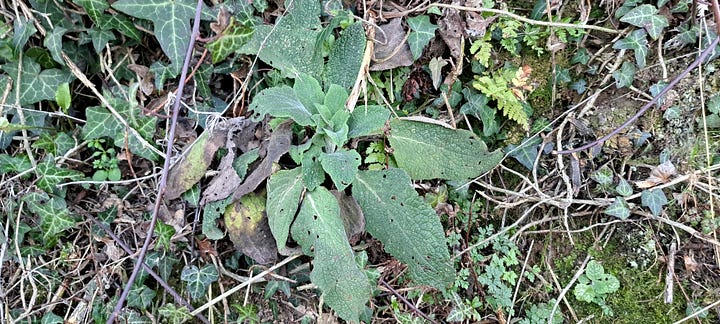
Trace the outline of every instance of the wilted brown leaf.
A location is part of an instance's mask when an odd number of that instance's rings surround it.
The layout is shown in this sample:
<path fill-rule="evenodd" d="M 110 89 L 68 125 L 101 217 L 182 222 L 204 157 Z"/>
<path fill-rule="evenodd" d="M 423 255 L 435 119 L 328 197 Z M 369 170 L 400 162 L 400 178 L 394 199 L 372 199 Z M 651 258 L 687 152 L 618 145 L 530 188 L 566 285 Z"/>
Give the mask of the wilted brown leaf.
<path fill-rule="evenodd" d="M 665 183 L 669 181 L 672 176 L 676 174 L 676 169 L 670 160 L 668 160 L 656 167 L 651 171 L 650 175 L 647 179 L 643 181 L 639 181 L 635 183 L 637 187 L 642 189 L 651 188 L 657 185 Z"/>
<path fill-rule="evenodd" d="M 165 199 L 169 201 L 177 198 L 194 185 L 203 177 L 214 157 L 217 150 L 225 144 L 226 133 L 217 129 L 216 131 L 207 131 L 203 132 L 189 149 L 189 151 L 181 161 L 172 166 L 169 172 L 167 188 L 165 192 Z"/>
<path fill-rule="evenodd" d="M 276 244 L 269 227 L 265 209 L 265 192 L 260 194 L 250 193 L 245 195 L 226 209 L 224 216 L 225 224 L 227 228 L 230 239 L 238 250 L 250 257 L 260 264 L 268 264 L 277 260 L 277 249 Z"/>
<path fill-rule="evenodd" d="M 396 18 L 391 20 L 388 24 L 382 25 L 376 30 L 375 35 L 374 50 L 372 64 L 369 69 L 372 71 L 381 71 L 403 66 L 411 66 L 414 60 L 408 44 L 405 37 L 407 33 L 403 28 L 401 18 Z"/>

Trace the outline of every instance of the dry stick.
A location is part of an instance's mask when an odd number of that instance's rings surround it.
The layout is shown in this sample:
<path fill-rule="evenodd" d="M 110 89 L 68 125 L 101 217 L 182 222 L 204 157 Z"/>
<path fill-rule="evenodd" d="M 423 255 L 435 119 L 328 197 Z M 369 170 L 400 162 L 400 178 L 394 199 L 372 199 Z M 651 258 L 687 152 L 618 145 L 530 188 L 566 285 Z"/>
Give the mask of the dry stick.
<path fill-rule="evenodd" d="M 677 249 L 677 242 L 671 242 L 669 253 L 667 257 L 667 270 L 665 282 L 664 300 L 665 304 L 672 304 L 673 300 L 673 289 L 674 281 L 673 279 L 675 274 L 674 269 L 674 261 Z"/>
<path fill-rule="evenodd" d="M 588 254 L 581 265 L 579 269 L 571 279 L 564 289 L 562 290 L 554 304 L 551 312 L 548 318 L 551 321 L 559 305 L 561 300 L 563 300 L 565 296 L 570 289 L 573 285 L 584 272 L 584 270 L 591 257 L 592 256 Z"/>
<path fill-rule="evenodd" d="M 600 144 L 619 133 L 622 130 L 631 124 L 647 111 L 651 107 L 670 90 L 676 86 L 679 81 L 689 74 L 689 72 L 696 68 L 715 48 L 720 40 L 720 37 L 716 37 L 713 41 L 692 64 L 676 77 L 665 87 L 658 94 L 654 96 L 652 100 L 647 103 L 634 115 L 613 131 L 597 140 L 574 149 L 565 150 L 554 152 L 556 154 L 568 154 L 588 149 Z"/>
<path fill-rule="evenodd" d="M 414 305 L 410 302 L 408 300 L 381 278 L 380 277 L 379 282 L 391 291 L 393 295 L 397 296 L 401 301 L 410 307 L 411 310 L 416 314 L 422 317 L 426 320 L 430 322 L 430 323 L 437 324 L 437 322 L 421 311 Z"/>
<path fill-rule="evenodd" d="M 193 311 L 194 309 L 192 305 L 184 299 L 171 287 L 154 271 L 145 263 L 141 263 L 144 270 L 148 272 L 175 300 L 177 302 L 187 307 L 189 311 Z M 111 229 L 88 213 L 82 213 L 109 235 L 128 255 L 134 254 L 127 244 L 114 234 Z M 197 314 L 196 317 L 204 323 L 211 323 L 201 314 Z"/>
<path fill-rule="evenodd" d="M 166 155 L 163 168 L 163 172 L 159 184 L 158 193 L 147 233 L 146 238 L 138 256 L 132 273 L 112 313 L 106 324 L 112 324 L 122 309 L 123 305 L 144 262 L 144 259 L 152 239 L 159 212 L 160 207 L 167 184 L 168 173 L 170 165 L 177 121 L 179 113 L 180 97 L 178 96 L 173 103 L 173 108 L 170 126 L 170 129 L 167 135 L 167 144 Z M 199 32 L 199 24 L 202 5 L 204 1 L 198 0 L 194 20 L 193 27 L 186 54 L 181 72 L 180 82 L 178 88 L 178 94 L 182 94 L 184 87 L 190 60 L 192 56 L 194 44 Z"/>

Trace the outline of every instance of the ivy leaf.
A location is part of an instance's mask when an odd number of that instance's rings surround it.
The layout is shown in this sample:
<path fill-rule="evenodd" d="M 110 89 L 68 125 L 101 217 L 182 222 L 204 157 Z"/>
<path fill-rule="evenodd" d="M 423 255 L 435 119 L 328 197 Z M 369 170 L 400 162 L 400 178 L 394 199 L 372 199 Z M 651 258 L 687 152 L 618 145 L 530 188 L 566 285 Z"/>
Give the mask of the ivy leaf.
<path fill-rule="evenodd" d="M 202 233 L 210 240 L 219 240 L 226 236 L 224 232 L 218 228 L 216 222 L 225 211 L 228 205 L 232 204 L 232 196 L 225 199 L 209 202 L 204 206 L 203 211 Z"/>
<path fill-rule="evenodd" d="M 706 106 L 709 112 L 712 113 L 716 114 L 720 113 L 720 94 L 715 94 L 707 101 Z"/>
<path fill-rule="evenodd" d="M 128 295 L 127 300 L 128 306 L 137 308 L 142 309 L 147 309 L 151 305 L 153 300 L 157 293 L 152 289 L 145 285 L 135 285 L 131 290 Z"/>
<path fill-rule="evenodd" d="M 189 44 L 191 33 L 191 28 L 190 21 L 194 16 L 197 3 L 191 0 L 120 0 L 112 4 L 113 8 L 134 17 L 153 21 L 154 33 L 163 51 L 170 59 L 174 71 L 179 71 Z"/>
<path fill-rule="evenodd" d="M 622 65 L 620 69 L 613 72 L 613 76 L 615 80 L 616 88 L 631 87 L 634 79 L 635 73 L 635 65 L 626 61 Z"/>
<path fill-rule="evenodd" d="M 539 153 L 539 146 L 541 142 L 542 144 L 542 139 L 538 137 L 534 137 L 526 140 L 518 146 L 513 145 L 509 145 L 506 149 L 510 156 L 514 158 L 524 166 L 530 170 L 532 170 L 534 166 L 536 160 Z"/>
<path fill-rule="evenodd" d="M 37 30 L 34 24 L 34 20 L 29 19 L 22 15 L 15 20 L 13 24 L 13 37 L 12 42 L 16 56 L 21 51 L 31 36 L 37 32 Z"/>
<path fill-rule="evenodd" d="M 401 168 L 375 171 L 359 171 L 352 187 L 352 192 L 365 216 L 367 232 L 382 242 L 386 251 L 402 262 L 408 264 L 410 278 L 418 285 L 429 285 L 444 291 L 455 279 L 455 273 L 450 258 L 442 225 L 435 211 L 421 199 L 413 187 L 409 176 Z"/>
<path fill-rule="evenodd" d="M 30 161 L 26 155 L 17 155 L 13 156 L 6 154 L 0 154 L 0 175 L 4 175 L 8 173 L 19 173 L 29 169 L 33 166 Z"/>
<path fill-rule="evenodd" d="M 621 219 L 627 219 L 630 215 L 630 211 L 627 202 L 621 197 L 616 197 L 615 201 L 604 211 L 604 213 Z"/>
<path fill-rule="evenodd" d="M 16 98 L 16 91 L 20 91 L 20 105 L 24 106 L 33 104 L 43 100 L 54 100 L 56 91 L 61 84 L 70 82 L 75 79 L 70 72 L 57 69 L 48 69 L 41 71 L 40 65 L 33 59 L 24 55 L 21 61 L 11 62 L 2 66 L 6 74 L 15 80 L 12 91 L 8 98 Z M 20 75 L 20 81 L 16 80 L 20 66 L 22 67 Z"/>
<path fill-rule="evenodd" d="M 65 66 L 65 62 L 63 61 L 61 53 L 62 51 L 62 38 L 68 30 L 60 26 L 58 26 L 52 30 L 52 32 L 47 34 L 44 40 L 43 45 L 49 50 L 51 54 L 53 59 L 62 66 Z"/>
<path fill-rule="evenodd" d="M 638 67 L 642 69 L 646 66 L 646 57 L 648 53 L 648 43 L 646 38 L 646 34 L 645 30 L 639 29 L 634 31 L 629 35 L 622 39 L 617 41 L 613 46 L 614 49 L 632 49 L 634 53 Z"/>
<path fill-rule="evenodd" d="M 631 186 L 628 182 L 628 181 L 623 178 L 621 178 L 618 184 L 615 189 L 617 193 L 621 195 L 626 197 L 631 195 L 633 191 Z"/>
<path fill-rule="evenodd" d="M 658 189 L 649 189 L 643 191 L 641 195 L 641 202 L 642 206 L 648 207 L 651 211 L 653 215 L 658 216 L 662 213 L 663 206 L 668 204 L 667 198 L 662 190 Z"/>
<path fill-rule="evenodd" d="M 310 275 L 311 281 L 319 287 L 325 301 L 342 318 L 348 321 L 357 322 L 373 292 L 367 277 L 359 268 L 348 240 L 340 214 L 340 208 L 337 200 L 325 187 L 318 187 L 314 190 L 307 193 L 296 219 L 291 228 L 292 235 L 306 254 L 314 254 L 313 269 Z"/>
<path fill-rule="evenodd" d="M 40 229 L 42 234 L 43 246 L 50 248 L 55 246 L 60 234 L 69 229 L 74 227 L 76 223 L 74 219 L 69 213 L 64 199 L 61 198 L 51 197 L 45 192 L 30 192 L 21 199 L 28 205 L 28 209 L 39 217 L 40 221 Z"/>
<path fill-rule="evenodd" d="M 297 211 L 301 196 L 304 186 L 302 180 L 302 169 L 300 167 L 289 170 L 281 170 L 270 176 L 267 182 L 267 211 L 268 223 L 272 233 L 276 241 L 277 248 L 280 250 L 285 247 L 290 230 L 290 226 Z"/>
<path fill-rule="evenodd" d="M 464 114 L 473 114 L 479 117 L 482 122 L 483 128 L 483 135 L 487 137 L 494 135 L 499 131 L 500 127 L 496 117 L 496 110 L 488 106 L 488 97 L 478 91 L 471 88 L 465 88 L 462 92 L 468 102 L 462 105 L 460 112 Z"/>
<path fill-rule="evenodd" d="M 570 63 L 573 64 L 583 64 L 583 65 L 587 64 L 587 63 L 591 57 L 588 51 L 584 48 L 581 48 L 577 50 L 572 58 Z"/>
<path fill-rule="evenodd" d="M 435 32 L 438 26 L 431 23 L 428 15 L 419 15 L 419 16 L 408 18 L 407 22 L 411 30 L 407 41 L 410 47 L 414 60 L 417 60 L 421 55 L 425 46 L 435 37 Z"/>
<path fill-rule="evenodd" d="M 391 132 L 388 138 L 394 151 L 394 155 L 399 167 L 406 170 L 413 180 L 435 179 L 464 180 L 476 177 L 490 170 L 499 163 L 503 155 L 500 149 L 489 153 L 485 143 L 475 138 L 474 134 L 468 131 L 459 129 L 450 129 L 436 124 L 405 120 L 391 121 Z"/>
<path fill-rule="evenodd" d="M 116 40 L 115 36 L 112 31 L 106 30 L 91 29 L 87 31 L 87 32 L 90 37 L 92 41 L 93 47 L 97 52 L 102 52 L 109 41 Z"/>
<path fill-rule="evenodd" d="M 320 157 L 320 161 L 323 168 L 330 177 L 338 190 L 341 191 L 348 187 L 355 178 L 355 176 L 361 163 L 361 158 L 359 154 L 356 150 L 340 150 L 332 153 L 323 153 Z"/>
<path fill-rule="evenodd" d="M 631 24 L 638 27 L 644 28 L 655 41 L 660 35 L 665 27 L 669 26 L 668 20 L 662 15 L 657 14 L 658 10 L 655 6 L 648 4 L 644 4 L 634 8 L 625 14 L 620 20 L 620 21 Z"/>
<path fill-rule="evenodd" d="M 55 186 L 66 180 L 78 180 L 83 178 L 83 174 L 79 171 L 56 167 L 54 160 L 46 160 L 37 164 L 36 173 L 38 177 L 36 184 L 39 188 L 49 193 L 57 192 L 58 188 Z"/>
<path fill-rule="evenodd" d="M 207 44 L 207 49 L 212 53 L 212 62 L 214 64 L 223 60 L 229 55 L 240 49 L 245 43 L 251 39 L 254 29 L 239 22 L 232 16 L 230 22 L 227 27 L 217 39 Z"/>
<path fill-rule="evenodd" d="M 205 294 L 208 287 L 214 282 L 218 280 L 219 276 L 215 266 L 211 265 L 207 265 L 201 269 L 194 265 L 189 265 L 184 267 L 181 273 L 181 280 L 188 283 L 188 292 L 193 300 L 200 298 Z"/>
<path fill-rule="evenodd" d="M 286 117 L 293 119 L 297 123 L 302 126 L 314 126 L 315 124 L 312 118 L 312 113 L 300 100 L 293 89 L 287 86 L 279 86 L 265 89 L 255 96 L 250 106 L 250 110 L 255 112 L 251 118 L 255 121 L 260 121 L 267 114 L 272 116 L 281 118 Z"/>

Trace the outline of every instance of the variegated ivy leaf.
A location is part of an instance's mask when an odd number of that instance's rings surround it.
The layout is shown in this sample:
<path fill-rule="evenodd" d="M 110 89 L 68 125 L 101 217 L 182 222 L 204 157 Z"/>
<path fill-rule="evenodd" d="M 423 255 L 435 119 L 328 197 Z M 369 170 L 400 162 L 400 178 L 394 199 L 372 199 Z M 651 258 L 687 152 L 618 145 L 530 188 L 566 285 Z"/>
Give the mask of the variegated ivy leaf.
<path fill-rule="evenodd" d="M 634 52 L 637 64 L 640 69 L 644 68 L 646 64 L 646 57 L 648 53 L 648 42 L 646 38 L 646 34 L 645 30 L 639 29 L 634 31 L 629 35 L 622 39 L 617 41 L 613 46 L 614 49 L 632 49 Z"/>
<path fill-rule="evenodd" d="M 47 247 L 51 247 L 55 245 L 59 236 L 65 231 L 75 226 L 75 220 L 70 214 L 65 203 L 64 199 L 49 196 L 46 192 L 32 192 L 21 198 L 27 205 L 30 211 L 38 216 L 40 220 L 40 228 L 42 235 L 43 245 Z"/>
<path fill-rule="evenodd" d="M 630 210 L 626 201 L 621 197 L 617 197 L 612 205 L 608 206 L 604 213 L 624 220 L 630 216 Z"/>
<path fill-rule="evenodd" d="M 620 20 L 620 21 L 628 23 L 638 27 L 644 28 L 653 39 L 658 39 L 663 29 L 669 25 L 667 18 L 662 15 L 657 14 L 658 10 L 655 6 L 648 4 L 644 4 L 634 8 L 625 14 Z"/>
<path fill-rule="evenodd" d="M 112 5 L 113 8 L 134 17 L 143 19 L 152 20 L 154 27 L 154 33 L 163 51 L 170 59 L 172 66 L 175 71 L 179 71 L 189 44 L 191 33 L 191 27 L 190 20 L 194 17 L 196 8 L 197 2 L 192 0 L 119 0 Z"/>
<path fill-rule="evenodd" d="M 105 38 L 109 36 L 104 33 L 111 29 L 115 29 L 124 35 L 129 37 L 137 41 L 141 41 L 142 36 L 139 30 L 134 25 L 127 16 L 116 14 L 108 14 L 104 12 L 111 7 L 106 0 L 73 0 L 73 2 L 83 7 L 90 18 L 101 30 L 91 29 L 87 31 L 95 41 L 95 37 L 91 33 L 103 32 Z M 97 51 L 98 47 L 94 45 Z"/>
<path fill-rule="evenodd" d="M 180 279 L 188 284 L 188 291 L 192 299 L 197 299 L 202 297 L 212 283 L 218 280 L 219 276 L 215 266 L 211 265 L 207 265 L 201 269 L 194 265 L 187 265 L 182 271 Z"/>
<path fill-rule="evenodd" d="M 57 192 L 57 185 L 65 181 L 79 180 L 79 179 L 83 178 L 83 174 L 78 171 L 62 168 L 56 166 L 54 161 L 50 160 L 46 160 L 37 164 L 36 173 L 38 177 L 36 184 L 39 188 L 49 193 Z"/>
<path fill-rule="evenodd" d="M 620 69 L 613 72 L 612 74 L 615 80 L 616 87 L 619 89 L 620 88 L 632 86 L 632 83 L 634 79 L 635 73 L 635 64 L 624 61 Z"/>
<path fill-rule="evenodd" d="M 419 15 L 419 16 L 408 18 L 407 22 L 411 30 L 412 30 L 407 41 L 410 47 L 414 59 L 418 59 L 421 55 L 425 46 L 435 37 L 435 30 L 439 27 L 431 23 L 428 16 L 424 15 Z"/>
<path fill-rule="evenodd" d="M 668 204 L 668 200 L 664 193 L 661 189 L 650 189 L 642 191 L 641 198 L 642 206 L 649 208 L 653 215 L 659 216 L 662 212 L 663 207 Z"/>
<path fill-rule="evenodd" d="M 217 39 L 207 44 L 207 49 L 212 53 L 212 62 L 215 63 L 222 61 L 229 55 L 240 49 L 247 41 L 251 39 L 254 29 L 242 22 L 237 21 L 232 17 L 227 27 Z"/>
<path fill-rule="evenodd" d="M 142 309 L 147 309 L 151 304 L 153 300 L 156 295 L 156 291 L 152 289 L 145 285 L 135 285 L 129 293 L 127 300 L 128 306 L 137 308 Z"/>
<path fill-rule="evenodd" d="M 33 59 L 24 55 L 21 60 L 3 65 L 2 69 L 14 80 L 13 85 L 13 89 L 8 98 L 12 99 L 16 98 L 16 92 L 20 90 L 19 99 L 19 104 L 22 106 L 33 104 L 43 100 L 54 100 L 56 91 L 62 83 L 70 82 L 75 79 L 70 72 L 57 69 L 50 69 L 42 70 L 39 64 Z M 20 69 L 20 80 L 16 79 Z"/>

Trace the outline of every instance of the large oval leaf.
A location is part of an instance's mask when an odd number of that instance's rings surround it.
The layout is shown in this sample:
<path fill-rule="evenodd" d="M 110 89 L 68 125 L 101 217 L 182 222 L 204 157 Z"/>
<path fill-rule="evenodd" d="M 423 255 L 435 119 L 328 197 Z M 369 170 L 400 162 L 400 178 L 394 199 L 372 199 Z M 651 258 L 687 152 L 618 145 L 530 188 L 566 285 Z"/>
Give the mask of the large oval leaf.
<path fill-rule="evenodd" d="M 447 128 L 434 123 L 406 120 L 396 120 L 391 123 L 391 133 L 388 138 L 393 149 L 395 158 L 399 167 L 403 169 L 415 180 L 435 179 L 462 180 L 474 178 L 492 169 L 501 161 L 502 155 L 501 151 L 488 152 L 487 146 L 472 133 L 465 130 Z"/>

